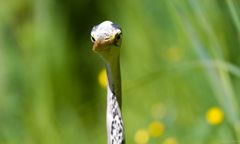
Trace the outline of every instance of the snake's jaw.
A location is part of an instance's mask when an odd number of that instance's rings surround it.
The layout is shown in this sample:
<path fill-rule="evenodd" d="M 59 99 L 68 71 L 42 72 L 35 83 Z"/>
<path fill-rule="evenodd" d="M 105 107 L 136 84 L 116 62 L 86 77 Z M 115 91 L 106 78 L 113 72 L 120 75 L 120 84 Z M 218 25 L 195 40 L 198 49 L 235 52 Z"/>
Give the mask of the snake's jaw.
<path fill-rule="evenodd" d="M 110 37 L 112 38 L 104 39 L 98 39 L 93 43 L 93 47 L 92 50 L 97 53 L 101 53 L 101 52 L 109 50 L 110 47 L 111 49 L 111 45 L 114 45 L 114 37 Z"/>

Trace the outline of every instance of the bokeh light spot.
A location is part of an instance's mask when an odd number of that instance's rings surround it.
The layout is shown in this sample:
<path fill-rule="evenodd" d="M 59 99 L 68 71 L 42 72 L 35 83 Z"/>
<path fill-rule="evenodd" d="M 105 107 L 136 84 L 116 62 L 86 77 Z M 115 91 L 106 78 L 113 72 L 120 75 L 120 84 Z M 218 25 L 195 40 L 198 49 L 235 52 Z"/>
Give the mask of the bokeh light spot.
<path fill-rule="evenodd" d="M 167 138 L 166 140 L 164 140 L 163 144 L 178 144 L 177 140 L 175 138 L 171 137 Z"/>
<path fill-rule="evenodd" d="M 106 71 L 104 68 L 103 70 L 101 70 L 98 76 L 98 81 L 100 85 L 104 88 L 106 88 L 107 84 L 107 80 Z"/>
<path fill-rule="evenodd" d="M 141 129 L 137 131 L 135 135 L 135 139 L 134 137 L 136 143 L 139 144 L 146 144 L 149 140 L 149 134 L 147 130 Z"/>
<path fill-rule="evenodd" d="M 224 112 L 218 107 L 213 107 L 209 109 L 206 114 L 206 118 L 208 123 L 212 125 L 217 125 L 221 123 L 223 121 L 224 117 Z"/>
<path fill-rule="evenodd" d="M 164 131 L 165 126 L 164 125 L 164 124 L 158 121 L 156 121 L 152 122 L 149 126 L 149 132 L 151 137 L 158 137 L 162 135 Z"/>
<path fill-rule="evenodd" d="M 159 119 L 163 118 L 166 114 L 166 109 L 164 104 L 160 103 L 153 105 L 151 109 L 151 113 L 153 118 L 155 119 Z"/>
<path fill-rule="evenodd" d="M 170 49 L 169 47 L 166 53 L 167 60 L 170 62 L 175 63 L 180 61 L 182 57 L 182 53 L 180 49 L 181 48 L 172 47 Z"/>

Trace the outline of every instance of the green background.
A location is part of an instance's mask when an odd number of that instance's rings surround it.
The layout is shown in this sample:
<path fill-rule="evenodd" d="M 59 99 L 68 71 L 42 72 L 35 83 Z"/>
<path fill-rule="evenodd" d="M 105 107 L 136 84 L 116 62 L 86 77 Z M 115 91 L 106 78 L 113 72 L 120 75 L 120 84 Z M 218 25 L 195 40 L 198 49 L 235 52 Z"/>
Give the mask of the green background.
<path fill-rule="evenodd" d="M 107 142 L 105 125 L 106 91 L 98 83 L 99 72 L 104 68 L 103 62 L 99 56 L 92 52 L 91 48 L 90 31 L 93 26 L 105 20 L 110 20 L 119 24 L 123 31 L 123 44 L 121 50 L 121 64 L 123 91 L 123 113 L 127 140 L 128 144 L 134 144 L 134 134 L 140 129 L 147 128 L 152 121 L 161 121 L 165 126 L 164 134 L 157 138 L 151 138 L 148 143 L 153 144 L 162 143 L 168 137 L 175 137 L 179 144 L 209 144 L 234 143 L 240 141 L 240 118 L 239 114 L 240 96 L 240 2 L 236 0 L 123 0 L 6 0 L 0 0 L 0 144 L 103 144 Z M 216 126 L 208 124 L 205 117 L 207 111 L 214 106 L 220 107 L 224 113 L 224 119 L 222 123 Z"/>

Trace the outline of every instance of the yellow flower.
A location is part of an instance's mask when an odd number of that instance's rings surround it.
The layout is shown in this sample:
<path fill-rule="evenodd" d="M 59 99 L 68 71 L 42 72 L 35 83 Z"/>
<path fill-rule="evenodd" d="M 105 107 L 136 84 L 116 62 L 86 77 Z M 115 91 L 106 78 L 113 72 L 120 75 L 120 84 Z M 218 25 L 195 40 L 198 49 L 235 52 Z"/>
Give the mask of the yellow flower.
<path fill-rule="evenodd" d="M 223 121 L 224 117 L 224 112 L 218 107 L 213 107 L 207 111 L 206 116 L 207 122 L 212 125 L 217 125 L 221 123 Z"/>
<path fill-rule="evenodd" d="M 135 135 L 135 139 L 134 137 L 136 143 L 139 144 L 146 144 L 149 140 L 149 134 L 147 130 L 141 129 L 142 130 L 138 130 Z"/>
<path fill-rule="evenodd" d="M 177 140 L 174 138 L 170 137 L 166 139 L 163 143 L 164 144 L 178 144 Z"/>
<path fill-rule="evenodd" d="M 104 68 L 103 70 L 101 70 L 98 76 L 98 81 L 101 86 L 105 88 L 107 86 L 107 82 L 106 71 Z"/>
<path fill-rule="evenodd" d="M 149 130 L 148 128 L 150 136 L 154 137 L 158 137 L 162 135 L 164 131 L 165 127 L 163 123 L 156 121 L 152 122 L 149 126 Z"/>

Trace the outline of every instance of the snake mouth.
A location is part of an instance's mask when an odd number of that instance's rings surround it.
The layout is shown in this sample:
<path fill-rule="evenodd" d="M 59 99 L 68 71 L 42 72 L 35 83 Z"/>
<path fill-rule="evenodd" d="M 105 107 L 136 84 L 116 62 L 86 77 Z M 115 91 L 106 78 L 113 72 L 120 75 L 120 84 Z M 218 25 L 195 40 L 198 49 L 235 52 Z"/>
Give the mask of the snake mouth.
<path fill-rule="evenodd" d="M 108 50 L 110 47 L 108 46 L 114 43 L 114 39 L 105 39 L 107 40 L 103 40 L 95 41 L 95 44 L 94 42 L 93 46 L 92 50 L 95 52 L 99 52 Z"/>

